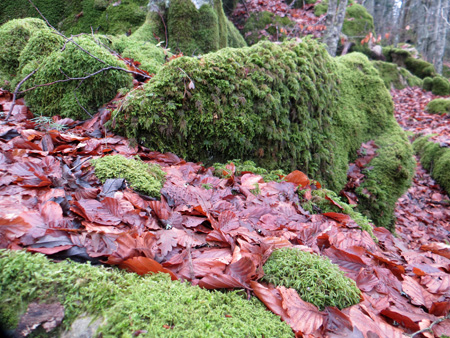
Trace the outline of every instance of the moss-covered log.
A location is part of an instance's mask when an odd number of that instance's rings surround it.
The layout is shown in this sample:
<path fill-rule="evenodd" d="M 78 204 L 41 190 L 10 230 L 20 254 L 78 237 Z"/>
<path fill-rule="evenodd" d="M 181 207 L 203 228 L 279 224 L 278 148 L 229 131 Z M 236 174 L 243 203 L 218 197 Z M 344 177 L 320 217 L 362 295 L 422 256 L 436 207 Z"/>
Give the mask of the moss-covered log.
<path fill-rule="evenodd" d="M 379 147 L 377 156 L 366 171 L 367 181 L 359 188 L 360 200 L 366 213 L 378 224 L 388 227 L 392 224 L 395 201 L 409 185 L 414 166 L 411 147 L 404 133 L 395 121 L 392 100 L 376 70 L 363 54 L 351 54 L 335 59 L 330 58 L 323 46 L 312 40 L 306 38 L 302 43 L 288 42 L 278 44 L 263 42 L 252 47 L 239 49 L 226 49 L 197 58 L 179 58 L 164 66 L 141 91 L 135 91 L 128 96 L 121 110 L 115 113 L 114 123 L 117 131 L 153 149 L 173 152 L 190 160 L 214 163 L 236 158 L 250 160 L 267 169 L 281 168 L 287 170 L 299 169 L 322 182 L 330 189 L 338 191 L 346 184 L 348 163 L 356 158 L 356 153 L 362 142 L 374 139 Z"/>

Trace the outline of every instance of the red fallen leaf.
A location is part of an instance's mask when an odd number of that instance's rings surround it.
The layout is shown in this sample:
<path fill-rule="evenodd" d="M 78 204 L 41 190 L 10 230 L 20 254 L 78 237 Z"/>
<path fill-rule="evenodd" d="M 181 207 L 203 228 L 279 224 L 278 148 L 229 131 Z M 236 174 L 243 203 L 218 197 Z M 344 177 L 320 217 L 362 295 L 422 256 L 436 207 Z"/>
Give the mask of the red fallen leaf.
<path fill-rule="evenodd" d="M 328 213 L 323 213 L 323 215 L 328 217 L 338 222 L 342 223 L 346 223 L 351 221 L 352 220 L 350 216 L 345 214 L 332 212 L 326 212 Z"/>
<path fill-rule="evenodd" d="M 59 246 L 48 248 L 37 248 L 29 247 L 28 246 L 27 251 L 32 252 L 37 252 L 42 253 L 48 255 L 52 255 L 59 252 L 72 248 L 75 245 L 62 245 L 64 246 Z"/>
<path fill-rule="evenodd" d="M 343 207 L 332 199 L 327 195 L 326 194 L 325 199 L 329 201 L 335 206 L 342 210 L 343 208 Z"/>
<path fill-rule="evenodd" d="M 152 259 L 147 257 L 137 256 L 139 257 L 134 257 L 126 260 L 119 265 L 119 267 L 135 272 L 140 275 L 144 275 L 152 272 L 156 273 L 159 272 L 168 273 L 173 281 L 178 279 L 173 272 L 165 268 L 159 263 Z"/>
<path fill-rule="evenodd" d="M 204 277 L 199 281 L 198 286 L 203 288 L 210 289 L 226 289 L 241 288 L 248 289 L 247 285 L 235 278 L 231 276 L 226 274 L 219 275 L 211 274 Z"/>
<path fill-rule="evenodd" d="M 354 328 L 350 318 L 337 308 L 329 306 L 324 310 L 327 315 L 326 319 L 324 326 L 327 332 L 326 336 L 332 338 L 342 337 L 363 338 L 363 334 L 356 328 Z"/>
<path fill-rule="evenodd" d="M 435 297 L 431 294 L 422 286 L 415 279 L 405 275 L 401 277 L 403 277 L 402 288 L 405 293 L 411 298 L 411 303 L 418 306 L 424 306 L 429 309 L 432 305 L 432 302 Z"/>
<path fill-rule="evenodd" d="M 288 174 L 284 179 L 285 181 L 293 183 L 298 186 L 305 187 L 310 184 L 310 181 L 307 176 L 302 172 L 298 170 L 296 170 Z"/>
<path fill-rule="evenodd" d="M 435 337 L 444 337 L 444 336 L 449 334 L 450 332 L 450 319 L 447 319 L 441 322 L 436 325 L 434 325 L 432 329 L 434 334 L 435 334 Z"/>
<path fill-rule="evenodd" d="M 117 225 L 121 223 L 121 219 L 112 214 L 111 211 L 106 208 L 104 204 L 96 200 L 88 199 L 83 199 L 74 202 L 73 205 L 78 208 L 71 207 L 71 210 L 76 213 L 92 222 L 104 225 Z"/>
<path fill-rule="evenodd" d="M 395 321 L 401 325 L 405 327 L 414 331 L 418 331 L 421 329 L 418 323 L 424 320 L 429 320 L 433 321 L 437 318 L 422 311 L 418 312 L 412 312 L 405 310 L 400 309 L 394 306 L 385 309 L 381 311 L 381 314 Z"/>
<path fill-rule="evenodd" d="M 430 308 L 429 313 L 432 314 L 436 316 L 447 316 L 450 310 L 450 302 L 446 301 L 442 301 L 442 302 L 433 302 Z"/>
<path fill-rule="evenodd" d="M 41 210 L 41 214 L 44 219 L 49 227 L 57 227 L 63 220 L 63 212 L 61 206 L 57 203 L 52 201 L 48 201 L 42 206 Z"/>
<path fill-rule="evenodd" d="M 435 243 L 426 244 L 421 246 L 420 249 L 424 251 L 430 251 L 434 253 L 450 259 L 450 245 L 442 243 L 435 242 Z"/>
<path fill-rule="evenodd" d="M 275 314 L 279 316 L 284 320 L 287 316 L 284 309 L 282 304 L 282 300 L 280 292 L 276 289 L 272 289 L 265 287 L 261 284 L 255 281 L 250 281 L 250 285 L 257 298 L 267 306 L 267 308 Z"/>

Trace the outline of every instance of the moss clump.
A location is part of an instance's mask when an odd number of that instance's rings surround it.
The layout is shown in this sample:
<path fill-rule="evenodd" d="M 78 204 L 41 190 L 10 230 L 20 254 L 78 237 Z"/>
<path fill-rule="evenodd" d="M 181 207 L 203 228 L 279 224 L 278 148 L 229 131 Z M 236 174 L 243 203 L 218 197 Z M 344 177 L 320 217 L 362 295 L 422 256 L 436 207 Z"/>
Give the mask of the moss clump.
<path fill-rule="evenodd" d="M 433 78 L 432 85 L 432 93 L 435 95 L 445 96 L 450 94 L 450 85 L 449 81 L 445 78 L 441 76 L 436 76 Z"/>
<path fill-rule="evenodd" d="M 132 82 L 132 77 L 127 73 L 117 70 L 110 70 L 98 74 L 84 81 L 80 85 L 79 81 L 72 81 L 55 84 L 51 86 L 41 87 L 31 91 L 25 96 L 26 101 L 37 115 L 59 115 L 74 118 L 84 118 L 88 117 L 80 105 L 92 113 L 103 104 L 114 98 L 119 88 L 130 87 Z M 93 55 L 106 63 L 102 63 L 81 50 L 74 43 L 67 43 L 64 51 L 56 50 L 45 58 L 42 66 L 30 80 L 26 82 L 26 87 L 67 79 L 66 75 L 72 78 L 84 77 L 108 66 L 112 66 L 126 68 L 123 62 L 119 61 L 104 48 L 96 44 L 90 36 L 80 36 L 73 40 Z"/>
<path fill-rule="evenodd" d="M 387 89 L 395 88 L 396 89 L 402 89 L 406 87 L 411 87 L 415 86 L 422 87 L 422 83 L 423 83 L 421 79 L 413 75 L 407 70 L 404 68 L 399 67 L 394 63 L 379 61 L 372 61 L 372 63 L 377 70 L 379 71 L 380 75 L 384 82 Z"/>
<path fill-rule="evenodd" d="M 110 34 L 120 34 L 129 31 L 133 31 L 143 24 L 146 18 L 146 12 L 138 2 L 128 1 L 124 1 L 118 6 L 107 6 L 103 11 L 96 24 L 99 28 L 99 32 Z"/>
<path fill-rule="evenodd" d="M 0 3 L 0 25 L 5 23 L 10 20 L 20 18 L 33 17 L 40 18 L 39 14 L 29 2 L 28 0 L 2 0 Z M 50 23 L 55 26 L 61 21 L 62 21 L 67 14 L 67 10 L 72 5 L 69 5 L 70 1 L 41 0 L 34 0 L 33 2 L 39 9 Z"/>
<path fill-rule="evenodd" d="M 115 113 L 116 131 L 162 152 L 169 151 L 193 161 L 202 161 L 207 164 L 218 162 L 224 163 L 231 159 L 249 160 L 268 170 L 282 169 L 288 172 L 297 169 L 316 179 L 331 190 L 340 191 L 346 183 L 348 163 L 354 160 L 362 142 L 373 140 L 390 149 L 380 152 L 381 161 L 376 164 L 383 167 L 374 171 L 384 175 L 371 182 L 385 191 L 381 203 L 394 203 L 409 184 L 413 170 L 412 150 L 404 133 L 395 121 L 392 100 L 377 71 L 363 54 L 354 53 L 335 59 L 331 58 L 322 45 L 306 37 L 301 43 L 290 41 L 279 44 L 263 42 L 249 48 L 226 49 L 197 58 L 182 57 L 168 63 L 145 85 L 143 91 L 135 91 L 127 97 L 121 110 Z M 390 144 L 378 139 L 382 135 L 389 138 Z M 401 176 L 391 169 L 400 165 Z M 380 212 L 370 216 L 377 223 Z M 392 218 L 392 207 L 384 213 Z M 385 219 L 381 224 L 388 226 Z"/>
<path fill-rule="evenodd" d="M 171 281 L 167 274 L 148 275 L 143 277 L 112 268 L 98 267 L 66 261 L 59 263 L 53 263 L 39 253 L 34 255 L 21 251 L 0 250 L 0 322 L 9 328 L 13 328 L 17 325 L 19 316 L 24 313 L 29 303 L 33 301 L 44 302 L 53 302 L 58 301 L 65 307 L 65 315 L 60 332 L 64 329 L 68 329 L 75 318 L 84 313 L 105 318 L 97 333 L 105 337 L 130 337 L 141 329 L 140 337 L 284 337 L 294 337 L 292 330 L 274 314 L 266 310 L 265 306 L 254 297 L 248 302 L 245 296 L 237 292 L 212 292 L 177 281 Z"/>
<path fill-rule="evenodd" d="M 250 45 L 252 45 L 262 40 L 266 40 L 270 36 L 277 36 L 279 41 L 283 41 L 287 36 L 279 30 L 282 28 L 287 28 L 294 27 L 295 23 L 291 22 L 288 17 L 282 17 L 270 12 L 266 11 L 262 11 L 260 12 L 252 12 L 249 17 L 245 23 L 242 33 L 245 37 L 245 41 Z M 266 34 L 262 34 L 262 32 L 266 32 Z"/>
<path fill-rule="evenodd" d="M 285 175 L 283 171 L 279 169 L 277 170 L 269 170 L 259 167 L 252 161 L 242 161 L 239 159 L 234 159 L 236 160 L 229 161 L 225 164 L 219 163 L 214 163 L 213 167 L 215 168 L 214 174 L 219 177 L 225 177 L 230 176 L 223 173 L 228 171 L 225 167 L 231 163 L 235 165 L 235 175 L 241 175 L 246 172 L 249 172 L 257 175 L 261 175 L 264 181 L 267 182 L 273 181 L 280 182 L 281 178 L 280 177 Z"/>
<path fill-rule="evenodd" d="M 421 59 L 417 59 L 413 57 L 407 57 L 405 60 L 405 65 L 408 70 L 415 75 L 423 79 L 426 77 L 434 77 L 436 74 L 434 67 L 432 64 Z"/>
<path fill-rule="evenodd" d="M 450 194 L 450 149 L 447 147 L 442 147 L 438 144 L 429 140 L 432 135 L 420 137 L 413 142 L 414 151 L 420 156 L 422 166 L 431 172 L 433 179 L 444 188 L 446 192 Z"/>
<path fill-rule="evenodd" d="M 226 18 L 227 30 L 228 47 L 238 48 L 247 47 L 247 44 L 245 40 L 239 31 L 234 25 L 228 18 Z"/>
<path fill-rule="evenodd" d="M 431 77 L 426 77 L 425 79 L 424 77 L 423 84 L 423 89 L 428 90 L 426 91 L 431 91 L 433 86 L 433 78 Z"/>
<path fill-rule="evenodd" d="M 0 71 L 9 81 L 18 73 L 21 53 L 32 36 L 42 30 L 48 30 L 48 29 L 44 21 L 37 19 L 28 18 L 24 19 L 11 20 L 0 27 Z"/>
<path fill-rule="evenodd" d="M 121 155 L 112 155 L 90 160 L 95 169 L 95 174 L 103 184 L 108 179 L 121 178 L 125 179 L 133 189 L 153 197 L 159 197 L 164 180 L 165 174 L 157 164 L 148 164 L 142 161 L 138 158 L 134 159 L 128 159 Z"/>
<path fill-rule="evenodd" d="M 304 252 L 294 248 L 283 248 L 274 251 L 265 264 L 263 268 L 265 273 L 264 280 L 277 286 L 281 285 L 290 288 L 296 289 L 302 299 L 313 304 L 322 310 L 327 306 L 334 306 L 342 309 L 360 302 L 360 291 L 357 287 L 355 282 L 344 275 L 342 271 L 326 257 L 322 257 L 308 252 Z"/>
<path fill-rule="evenodd" d="M 362 39 L 361 36 L 363 37 L 374 30 L 374 25 L 373 18 L 366 9 L 365 7 L 359 4 L 354 4 L 346 8 L 346 12 L 345 19 L 343 25 L 342 32 L 350 38 L 355 40 L 355 38 L 359 41 Z"/>
<path fill-rule="evenodd" d="M 433 114 L 441 114 L 441 115 L 450 113 L 450 99 L 434 99 L 428 103 L 426 107 L 426 111 Z"/>

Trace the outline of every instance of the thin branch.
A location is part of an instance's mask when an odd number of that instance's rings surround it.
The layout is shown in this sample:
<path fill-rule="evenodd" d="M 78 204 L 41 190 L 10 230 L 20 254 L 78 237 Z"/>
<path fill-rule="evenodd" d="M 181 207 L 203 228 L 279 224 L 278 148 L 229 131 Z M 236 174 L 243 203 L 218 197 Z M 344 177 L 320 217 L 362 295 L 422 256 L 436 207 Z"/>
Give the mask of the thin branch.
<path fill-rule="evenodd" d="M 165 49 L 169 48 L 168 47 L 168 36 L 167 27 L 165 23 L 164 19 L 159 9 L 159 7 L 157 11 L 157 12 L 160 17 L 162 22 L 164 26 L 165 40 Z"/>
<path fill-rule="evenodd" d="M 84 161 L 82 161 L 78 164 L 70 169 L 69 171 L 73 171 L 74 170 L 78 167 L 82 165 L 89 160 L 92 159 L 92 156 L 87 157 Z"/>
<path fill-rule="evenodd" d="M 438 324 L 442 322 L 447 319 L 450 319 L 450 314 L 445 317 L 440 318 L 436 320 L 428 327 L 413 333 L 411 336 L 411 338 L 413 338 L 417 335 L 422 333 L 427 332 L 427 331 L 432 333 L 433 332 L 432 330 L 433 326 Z"/>

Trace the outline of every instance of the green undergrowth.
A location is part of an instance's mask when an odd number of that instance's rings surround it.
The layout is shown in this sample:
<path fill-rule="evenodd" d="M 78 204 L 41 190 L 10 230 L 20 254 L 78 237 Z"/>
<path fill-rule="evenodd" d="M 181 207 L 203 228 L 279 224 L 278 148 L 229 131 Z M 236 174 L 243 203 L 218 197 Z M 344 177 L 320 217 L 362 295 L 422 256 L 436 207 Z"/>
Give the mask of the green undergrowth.
<path fill-rule="evenodd" d="M 392 87 L 396 89 L 402 89 L 406 87 L 413 87 L 415 86 L 422 87 L 423 80 L 417 77 L 410 73 L 407 69 L 400 67 L 393 63 L 380 61 L 372 61 L 373 66 L 379 71 L 380 75 L 384 82 L 387 89 L 391 89 Z"/>
<path fill-rule="evenodd" d="M 417 138 L 413 143 L 414 150 L 419 155 L 422 166 L 430 172 L 434 180 L 450 195 L 450 148 L 446 147 L 441 147 L 439 144 L 429 140 L 432 135 L 428 135 Z"/>
<path fill-rule="evenodd" d="M 149 196 L 160 198 L 160 191 L 164 182 L 165 173 L 158 164 L 145 163 L 137 157 L 128 159 L 121 155 L 110 155 L 91 160 L 91 163 L 95 170 L 95 174 L 103 184 L 108 179 L 121 178 L 125 179 L 132 188 Z"/>
<path fill-rule="evenodd" d="M 71 323 L 79 316 L 86 313 L 104 319 L 96 334 L 106 337 L 132 337 L 135 332 L 140 332 L 139 337 L 294 337 L 292 330 L 274 314 L 266 310 L 265 306 L 254 297 L 248 301 L 245 294 L 238 291 L 228 292 L 210 291 L 176 281 L 171 281 L 167 274 L 140 276 L 110 267 L 94 266 L 67 261 L 54 263 L 41 254 L 32 254 L 22 251 L 0 250 L 0 322 L 10 329 L 15 327 L 30 302 L 50 303 L 58 301 L 65 307 L 65 317 L 59 332 L 70 327 Z"/>
<path fill-rule="evenodd" d="M 214 163 L 213 166 L 215 170 L 214 174 L 219 177 L 224 178 L 231 176 L 228 174 L 229 170 L 225 167 L 230 164 L 235 164 L 235 175 L 241 175 L 245 172 L 249 172 L 257 175 L 261 175 L 265 182 L 270 182 L 272 181 L 279 182 L 283 180 L 279 177 L 285 175 L 283 170 L 268 170 L 264 168 L 258 167 L 256 165 L 253 161 L 243 161 L 239 159 L 236 159 L 229 161 L 225 164 L 221 163 Z"/>
<path fill-rule="evenodd" d="M 175 153 L 190 161 L 201 161 L 207 165 L 214 163 L 225 163 L 231 159 L 249 160 L 269 171 L 279 169 L 289 172 L 297 169 L 314 178 L 333 191 L 340 191 L 346 183 L 348 164 L 356 159 L 356 152 L 364 141 L 374 140 L 379 146 L 379 160 L 373 160 L 373 169 L 368 170 L 368 178 L 360 191 L 364 206 L 364 213 L 378 225 L 389 227 L 393 222 L 393 208 L 396 200 L 410 184 L 414 165 L 411 147 L 404 133 L 394 119 L 392 99 L 377 71 L 364 55 L 355 52 L 332 60 L 322 45 L 306 37 L 302 42 L 288 41 L 278 44 L 265 41 L 251 47 L 238 49 L 225 49 L 196 58 L 182 57 L 165 64 L 155 76 L 142 89 L 129 94 L 120 110 L 113 113 L 117 132 L 158 151 Z"/>
<path fill-rule="evenodd" d="M 444 115 L 442 114 L 450 114 L 450 99 L 434 99 L 427 104 L 426 109 L 428 113 Z"/>
<path fill-rule="evenodd" d="M 342 309 L 360 302 L 360 291 L 354 281 L 345 276 L 338 266 L 332 263 L 328 258 L 306 252 L 293 248 L 282 248 L 274 251 L 273 252 L 263 267 L 265 273 L 263 280 L 278 286 L 280 285 L 297 290 L 302 299 L 313 304 L 322 310 L 327 306 L 334 306 Z"/>

